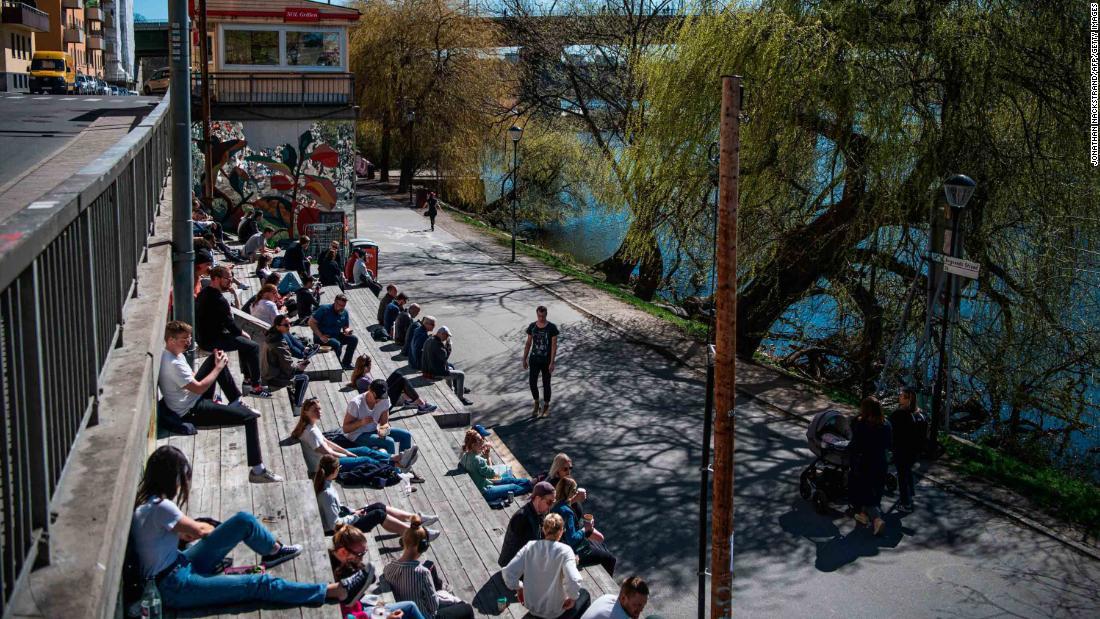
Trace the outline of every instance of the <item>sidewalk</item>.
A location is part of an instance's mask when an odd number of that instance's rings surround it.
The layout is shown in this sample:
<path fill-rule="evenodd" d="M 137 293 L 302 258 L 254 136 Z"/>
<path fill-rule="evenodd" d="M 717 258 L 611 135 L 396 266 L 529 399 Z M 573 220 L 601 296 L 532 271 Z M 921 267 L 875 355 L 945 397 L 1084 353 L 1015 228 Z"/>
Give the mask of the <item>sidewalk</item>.
<path fill-rule="evenodd" d="M 654 350 L 703 376 L 706 366 L 706 347 L 704 343 L 692 340 L 666 322 L 607 293 L 575 280 L 534 258 L 517 252 L 515 263 L 510 263 L 512 249 L 483 230 L 464 222 L 447 209 L 440 212 L 436 225 L 451 232 L 465 243 L 526 280 L 547 290 L 581 312 L 611 328 L 628 340 Z M 1025 496 L 1005 488 L 957 471 L 945 461 L 923 463 L 918 473 L 928 481 L 969 499 L 979 501 L 988 507 L 1056 539 L 1093 558 L 1100 560 L 1100 539 L 1079 525 L 1065 522 L 1035 505 Z M 854 415 L 856 411 L 849 405 L 833 401 L 812 386 L 769 368 L 739 358 L 737 370 L 737 390 L 778 412 L 792 415 L 807 423 L 816 412 L 831 408 Z M 408 207 L 407 194 L 393 194 L 383 183 L 369 181 L 359 186 L 359 205 L 391 204 Z"/>

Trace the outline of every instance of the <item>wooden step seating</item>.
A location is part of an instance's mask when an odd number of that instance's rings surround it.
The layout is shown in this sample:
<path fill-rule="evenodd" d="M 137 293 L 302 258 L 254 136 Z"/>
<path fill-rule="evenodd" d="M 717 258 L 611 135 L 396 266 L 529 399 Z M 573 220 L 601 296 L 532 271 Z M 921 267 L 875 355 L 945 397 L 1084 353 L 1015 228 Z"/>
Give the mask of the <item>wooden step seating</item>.
<path fill-rule="evenodd" d="M 376 342 L 366 328 L 375 323 L 378 300 L 367 288 L 347 289 L 352 326 L 360 337 L 359 353 L 371 355 L 374 376 L 384 378 L 397 369 L 408 376 L 421 396 L 440 408 L 433 414 L 417 414 L 414 407 L 391 411 L 391 424 L 410 431 L 421 455 L 414 468 L 427 482 L 413 485 L 417 492 L 404 496 L 399 485 L 381 491 L 345 488 L 343 492 L 348 506 L 356 507 L 380 500 L 403 509 L 439 515 L 443 535 L 435 542 L 427 556 L 438 564 L 452 591 L 464 600 L 474 603 L 479 615 L 492 616 L 497 612 L 482 613 L 482 609 L 490 610 L 499 597 L 509 597 L 498 574 L 497 559 L 509 518 L 528 500 L 524 496 L 504 510 L 492 510 L 459 463 L 465 427 L 445 430 L 437 421 L 440 416 L 466 412 L 466 408 L 443 380 L 425 381 L 402 361 L 392 359 L 399 352 L 391 342 Z M 322 399 L 323 421 L 326 430 L 339 428 L 347 403 L 356 393 L 333 383 L 325 383 L 312 393 Z M 605 593 L 617 593 L 618 587 L 600 566 L 582 570 L 585 580 L 584 586 L 594 598 Z M 532 477 L 496 437 L 492 434 L 493 461 L 508 463 L 518 477 Z M 399 541 L 386 534 L 377 532 L 370 535 L 385 563 L 400 555 Z M 526 611 L 514 602 L 504 614 L 522 618 Z M 327 393 L 331 404 L 326 407 L 321 389 Z"/>

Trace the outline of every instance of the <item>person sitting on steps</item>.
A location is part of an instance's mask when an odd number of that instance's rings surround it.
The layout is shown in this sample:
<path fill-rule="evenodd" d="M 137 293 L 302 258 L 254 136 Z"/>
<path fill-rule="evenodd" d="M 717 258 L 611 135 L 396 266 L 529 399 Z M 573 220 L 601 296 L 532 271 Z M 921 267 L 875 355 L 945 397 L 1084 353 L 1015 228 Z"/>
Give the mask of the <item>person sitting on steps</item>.
<path fill-rule="evenodd" d="M 424 344 L 434 329 L 436 324 L 436 320 L 433 316 L 427 315 L 420 321 L 413 323 L 410 327 L 410 331 L 406 337 L 406 343 L 404 351 L 407 358 L 408 365 L 416 370 L 420 370 L 420 364 L 421 354 Z"/>
<path fill-rule="evenodd" d="M 395 599 L 415 602 L 424 615 L 431 619 L 474 619 L 473 607 L 445 589 L 444 585 L 436 567 L 431 561 L 420 562 L 421 555 L 429 549 L 432 538 L 429 530 L 425 529 L 420 517 L 414 517 L 410 522 L 410 526 L 401 535 L 402 556 L 398 559 L 386 565 L 383 571 L 383 577 L 392 589 Z"/>
<path fill-rule="evenodd" d="M 264 379 L 271 388 L 287 387 L 287 392 L 294 416 L 299 415 L 304 401 L 309 383 L 309 378 L 305 373 L 309 360 L 295 361 L 288 342 L 290 335 L 290 320 L 284 314 L 277 314 L 266 334 L 264 362 L 262 368 Z"/>
<path fill-rule="evenodd" d="M 420 306 L 416 303 L 412 303 L 403 308 L 396 318 L 393 329 L 393 341 L 402 347 L 402 352 L 404 353 L 406 339 L 410 332 L 410 327 L 416 318 L 420 313 Z"/>
<path fill-rule="evenodd" d="M 373 568 L 368 564 L 364 566 L 363 560 L 367 553 L 367 539 L 365 533 L 351 525 L 343 524 L 337 526 L 332 537 L 333 548 L 329 552 L 330 565 L 334 575 L 339 578 L 345 575 L 366 569 L 371 572 L 373 581 Z M 386 619 L 425 619 L 414 602 L 397 602 L 384 605 L 389 614 Z M 364 609 L 360 600 L 348 605 L 341 605 L 340 611 L 341 617 L 350 617 L 354 619 L 369 619 L 369 609 Z"/>
<path fill-rule="evenodd" d="M 403 292 L 399 292 L 387 306 L 383 318 L 383 328 L 388 337 L 392 340 L 394 326 L 395 322 L 407 303 L 408 299 L 407 295 Z"/>
<path fill-rule="evenodd" d="M 376 316 L 378 325 L 384 325 L 384 316 L 386 309 L 396 296 L 398 293 L 398 289 L 396 285 L 391 283 L 386 286 L 386 294 L 380 298 Z"/>
<path fill-rule="evenodd" d="M 341 292 L 335 296 L 332 304 L 321 305 L 312 315 L 308 323 L 314 335 L 314 343 L 329 346 L 340 356 L 343 350 L 341 361 L 342 369 L 353 370 L 352 362 L 355 350 L 359 343 L 350 326 L 350 317 L 346 307 L 349 299 Z"/>
<path fill-rule="evenodd" d="M 262 386 L 259 358 L 259 345 L 238 327 L 233 317 L 231 308 L 223 293 L 232 291 L 232 274 L 226 266 L 217 266 L 210 270 L 210 285 L 202 289 L 195 301 L 196 332 L 195 337 L 200 347 L 207 351 L 218 349 L 225 351 L 237 351 L 245 380 L 250 382 L 252 387 L 250 395 L 261 397 L 271 397 L 270 393 Z"/>
<path fill-rule="evenodd" d="M 326 438 L 318 425 L 321 414 L 320 404 L 316 397 L 305 400 L 297 423 L 290 436 L 302 443 L 308 472 L 311 476 L 317 471 L 321 456 L 328 455 L 338 457 L 341 466 L 349 469 L 368 462 L 382 463 L 388 462 L 401 469 L 411 473 L 411 467 L 418 458 L 418 449 L 415 445 L 397 454 L 393 454 L 369 447 L 354 447 L 346 448 L 338 443 Z M 414 482 L 419 477 L 414 476 Z"/>
<path fill-rule="evenodd" d="M 421 356 L 421 369 L 427 378 L 432 379 L 437 377 L 444 378 L 462 403 L 468 406 L 474 404 L 464 396 L 470 391 L 465 386 L 465 373 L 456 369 L 448 360 L 451 351 L 450 344 L 451 333 L 448 327 L 442 325 L 433 335 L 425 340 Z"/>
<path fill-rule="evenodd" d="M 360 569 L 337 581 L 326 584 L 293 582 L 265 574 L 224 575 L 215 573 L 217 566 L 242 542 L 261 557 L 261 563 L 270 568 L 293 559 L 302 552 L 302 546 L 281 544 L 251 512 L 239 512 L 216 527 L 195 520 L 184 514 L 191 487 L 191 466 L 186 457 L 177 447 L 167 445 L 158 448 L 149 457 L 137 492 L 130 533 L 142 576 L 155 581 L 165 609 L 175 610 L 203 607 L 218 609 L 237 604 L 270 603 L 291 606 L 320 606 L 326 603 L 353 603 L 359 599 L 370 583 L 369 573 Z M 184 551 L 179 550 L 180 540 L 197 542 Z"/>
<path fill-rule="evenodd" d="M 578 518 L 572 507 L 576 500 L 577 484 L 571 477 L 563 477 L 558 483 L 555 489 L 555 503 L 551 510 L 562 517 L 564 524 L 563 542 L 567 543 L 580 557 L 580 566 L 601 565 L 607 572 L 612 577 L 618 559 L 604 546 L 605 537 L 594 527 L 594 519 L 584 517 Z M 584 523 L 578 526 L 578 522 Z"/>
<path fill-rule="evenodd" d="M 350 524 L 367 533 L 379 524 L 387 532 L 400 534 L 409 528 L 411 519 L 417 515 L 380 503 L 375 503 L 353 510 L 342 503 L 332 484 L 339 473 L 340 467 L 339 459 L 332 455 L 321 456 L 318 467 L 313 477 L 313 484 L 325 534 L 330 535 L 339 524 Z M 436 515 L 424 515 L 419 517 L 425 526 L 439 521 Z M 432 541 L 440 535 L 440 531 L 428 529 Z"/>
<path fill-rule="evenodd" d="M 515 512 L 511 517 L 501 547 L 498 563 L 500 567 L 506 566 L 520 549 L 527 543 L 541 538 L 541 526 L 543 519 L 549 512 L 555 500 L 555 490 L 553 486 L 544 480 L 535 484 L 532 491 L 530 501 L 521 509 Z"/>
<path fill-rule="evenodd" d="M 502 574 L 505 585 L 510 589 L 516 591 L 519 602 L 530 611 L 529 616 L 539 619 L 572 619 L 581 615 L 589 604 L 590 596 L 581 586 L 581 577 L 573 550 L 560 541 L 564 529 L 561 517 L 553 513 L 546 516 L 542 524 L 543 539 L 528 542 L 503 569 Z"/>
<path fill-rule="evenodd" d="M 215 348 L 195 374 L 183 353 L 192 347 L 192 327 L 181 321 L 169 321 L 166 326 L 164 336 L 165 348 L 161 356 L 158 385 L 163 397 L 161 403 L 180 418 L 181 422 L 201 427 L 244 426 L 247 462 L 250 467 L 249 482 L 254 483 L 281 482 L 283 478 L 264 467 L 257 422 L 261 413 L 243 403 L 235 380 L 228 368 L 228 355 Z M 220 387 L 229 404 L 215 402 L 215 383 Z"/>
<path fill-rule="evenodd" d="M 417 408 L 417 413 L 429 413 L 437 410 L 437 406 L 429 403 L 421 397 L 404 376 L 395 370 L 386 378 L 387 391 L 391 398 L 391 408 L 400 407 L 409 402 L 413 403 Z M 371 373 L 372 359 L 366 355 L 360 355 L 356 360 L 355 366 L 348 386 L 356 389 L 361 394 L 367 391 L 370 384 L 374 379 Z"/>
<path fill-rule="evenodd" d="M 341 427 L 343 435 L 336 441 L 346 447 L 363 446 L 381 448 L 392 454 L 408 449 L 412 446 L 412 434 L 405 429 L 389 427 L 389 412 L 391 405 L 386 382 L 379 379 L 374 379 L 367 390 L 349 401 Z"/>
<path fill-rule="evenodd" d="M 509 494 L 516 496 L 531 492 L 533 485 L 530 479 L 514 477 L 509 470 L 500 475 L 492 466 L 490 446 L 476 430 L 471 429 L 466 431 L 460 465 L 469 475 L 488 502 L 495 503 L 507 498 Z"/>

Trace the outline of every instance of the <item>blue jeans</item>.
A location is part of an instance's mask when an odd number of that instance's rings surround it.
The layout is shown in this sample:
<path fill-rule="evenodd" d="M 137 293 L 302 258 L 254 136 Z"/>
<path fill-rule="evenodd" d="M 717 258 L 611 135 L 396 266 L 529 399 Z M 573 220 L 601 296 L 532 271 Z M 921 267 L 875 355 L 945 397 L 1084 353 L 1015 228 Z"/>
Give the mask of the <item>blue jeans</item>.
<path fill-rule="evenodd" d="M 506 497 L 509 492 L 515 495 L 522 495 L 531 492 L 533 485 L 530 479 L 516 478 L 510 474 L 501 477 L 501 479 L 492 481 L 493 485 L 481 490 L 487 501 L 494 501 Z"/>
<path fill-rule="evenodd" d="M 383 449 L 392 454 L 398 453 L 398 446 L 402 451 L 410 448 L 412 445 L 412 435 L 408 431 L 398 428 L 391 428 L 387 437 L 380 437 L 375 433 L 366 433 L 362 434 L 356 439 L 356 443 L 361 446 Z"/>
<path fill-rule="evenodd" d="M 299 606 L 320 606 L 325 602 L 327 585 L 322 583 L 308 584 L 288 581 L 265 574 L 241 575 L 213 575 L 214 568 L 241 542 L 262 556 L 271 552 L 276 542 L 275 537 L 251 513 L 239 512 L 219 526 L 209 535 L 184 552 L 185 561 L 157 583 L 165 608 L 219 607 L 252 602 L 268 602 L 276 604 Z"/>
<path fill-rule="evenodd" d="M 353 468 L 365 463 L 387 463 L 391 461 L 390 455 L 386 452 L 368 447 L 354 447 L 347 450 L 357 455 L 354 457 L 340 457 L 339 462 L 341 467 L 347 469 Z"/>
<path fill-rule="evenodd" d="M 397 610 L 403 611 L 402 619 L 427 619 L 419 610 L 415 602 L 407 601 L 405 602 L 398 602 L 385 605 L 386 610 L 390 612 Z"/>

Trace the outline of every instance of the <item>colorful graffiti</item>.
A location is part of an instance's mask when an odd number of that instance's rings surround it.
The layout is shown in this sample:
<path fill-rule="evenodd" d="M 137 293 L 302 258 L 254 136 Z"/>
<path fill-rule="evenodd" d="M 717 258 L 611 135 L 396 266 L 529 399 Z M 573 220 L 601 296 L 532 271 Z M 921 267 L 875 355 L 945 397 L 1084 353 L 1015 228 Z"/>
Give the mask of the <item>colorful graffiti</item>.
<path fill-rule="evenodd" d="M 317 122 L 297 136 L 297 144 L 285 143 L 269 147 L 257 147 L 246 139 L 242 122 L 223 122 L 212 123 L 211 150 L 215 180 L 212 213 L 228 230 L 234 230 L 243 214 L 256 209 L 263 212 L 265 225 L 276 229 L 276 239 L 295 238 L 321 219 L 321 213 L 339 210 L 354 213 L 354 134 L 351 122 Z M 196 126 L 193 131 L 193 176 L 196 180 L 194 190 L 196 195 L 202 195 L 204 172 L 201 148 L 201 133 Z"/>

